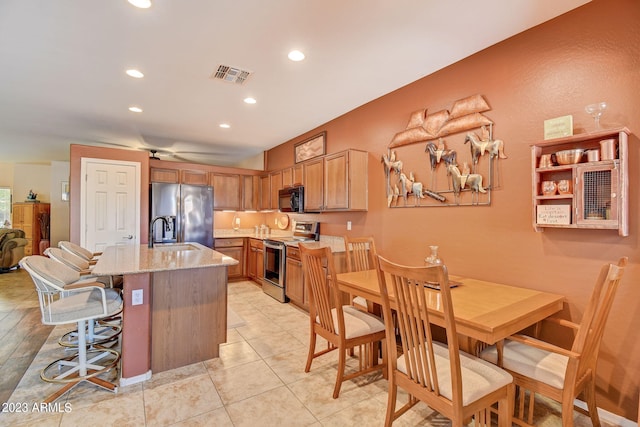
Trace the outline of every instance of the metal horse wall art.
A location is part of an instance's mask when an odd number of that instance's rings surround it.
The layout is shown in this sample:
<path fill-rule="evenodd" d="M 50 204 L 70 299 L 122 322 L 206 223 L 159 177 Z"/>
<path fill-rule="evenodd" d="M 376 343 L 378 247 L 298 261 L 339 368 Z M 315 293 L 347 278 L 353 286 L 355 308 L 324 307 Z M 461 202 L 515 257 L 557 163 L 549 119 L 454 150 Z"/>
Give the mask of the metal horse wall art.
<path fill-rule="evenodd" d="M 448 165 L 447 168 L 451 175 L 454 194 L 456 199 L 456 203 L 459 203 L 459 196 L 461 191 L 468 185 L 476 199 L 476 203 L 478 203 L 478 193 L 486 193 L 486 189 L 482 185 L 483 175 L 473 173 L 469 174 L 461 174 L 457 166 L 458 165 Z M 472 198 L 472 204 L 473 202 L 473 196 Z"/>
<path fill-rule="evenodd" d="M 433 142 L 426 143 L 425 151 L 429 153 L 431 172 L 431 184 L 430 188 L 435 191 L 436 187 L 436 168 L 440 161 L 444 161 L 446 166 L 453 164 L 455 165 L 457 161 L 457 154 L 455 150 L 451 149 L 447 149 L 441 137 L 438 146 Z M 448 171 L 446 175 L 450 175 Z"/>
<path fill-rule="evenodd" d="M 467 132 L 464 143 L 470 142 L 470 146 L 472 161 L 472 169 L 475 174 L 478 162 L 480 157 L 485 154 L 485 152 L 489 153 L 491 167 L 490 176 L 493 177 L 493 159 L 499 158 L 500 159 L 506 159 L 507 157 L 504 153 L 504 142 L 501 140 L 492 140 L 490 136 L 486 139 L 482 139 L 474 132 Z M 482 131 L 485 131 L 484 127 Z"/>
<path fill-rule="evenodd" d="M 450 109 L 438 109 L 433 111 L 423 108 L 412 112 L 405 128 L 395 134 L 387 147 L 387 154 L 382 156 L 386 178 L 388 207 L 401 207 L 397 200 L 402 196 L 405 206 L 432 206 L 491 205 L 491 193 L 499 184 L 499 176 L 502 163 L 497 160 L 508 158 L 504 152 L 504 142 L 493 138 L 493 121 L 484 114 L 492 109 L 482 95 L 476 94 L 455 101 Z M 413 172 L 404 172 L 402 167 L 412 171 L 419 160 L 413 150 L 409 159 L 397 160 L 395 149 L 416 143 L 426 143 L 425 151 L 429 156 L 429 163 L 431 176 L 429 185 L 424 186 L 416 180 Z M 460 147 L 469 142 L 471 157 L 466 156 Z M 455 201 L 447 202 L 447 193 L 453 193 Z M 408 196 L 413 196 L 415 203 L 408 204 Z M 447 186 L 442 183 L 438 186 L 436 182 L 445 178 Z M 445 171 L 437 166 L 444 161 Z M 488 153 L 484 160 L 479 159 Z M 434 205 L 433 200 L 441 203 Z M 447 146 L 443 139 L 447 137 Z M 459 161 L 463 166 L 458 166 Z"/>

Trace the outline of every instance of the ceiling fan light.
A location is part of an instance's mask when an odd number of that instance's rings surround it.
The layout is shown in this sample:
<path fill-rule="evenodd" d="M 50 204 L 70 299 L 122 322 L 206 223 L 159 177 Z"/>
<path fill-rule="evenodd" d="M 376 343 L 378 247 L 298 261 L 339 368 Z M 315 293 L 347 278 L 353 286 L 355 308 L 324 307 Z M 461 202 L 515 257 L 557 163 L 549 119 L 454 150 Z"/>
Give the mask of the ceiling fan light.
<path fill-rule="evenodd" d="M 151 0 L 128 0 L 129 3 L 136 7 L 144 9 L 151 7 Z"/>
<path fill-rule="evenodd" d="M 244 99 L 244 102 L 248 104 L 256 104 L 256 99 L 251 97 L 248 97 Z"/>
<path fill-rule="evenodd" d="M 305 57 L 304 53 L 298 50 L 293 50 L 289 52 L 288 57 L 291 60 L 295 62 L 301 61 L 305 59 Z"/>
<path fill-rule="evenodd" d="M 225 129 L 229 129 L 231 127 L 230 124 L 226 123 L 223 123 L 219 124 L 219 127 Z"/>
<path fill-rule="evenodd" d="M 142 108 L 141 108 L 137 106 L 131 106 L 127 109 L 129 109 L 129 111 L 136 113 L 141 113 L 143 112 Z"/>
<path fill-rule="evenodd" d="M 144 77 L 144 74 L 140 71 L 136 69 L 128 69 L 127 71 L 126 69 L 126 74 L 131 77 L 139 79 Z"/>

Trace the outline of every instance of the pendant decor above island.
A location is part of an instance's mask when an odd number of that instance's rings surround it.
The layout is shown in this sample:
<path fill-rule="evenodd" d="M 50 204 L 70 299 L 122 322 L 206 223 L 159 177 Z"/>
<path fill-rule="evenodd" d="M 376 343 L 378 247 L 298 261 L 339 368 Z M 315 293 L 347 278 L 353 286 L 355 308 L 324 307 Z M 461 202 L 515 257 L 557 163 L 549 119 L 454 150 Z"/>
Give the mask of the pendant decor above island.
<path fill-rule="evenodd" d="M 504 152 L 504 141 L 493 138 L 493 121 L 482 113 L 491 109 L 483 96 L 478 94 L 456 101 L 451 110 L 442 110 L 429 114 L 427 109 L 421 109 L 411 114 L 407 127 L 403 131 L 396 133 L 382 158 L 385 174 L 387 202 L 387 207 L 472 206 L 490 205 L 491 190 L 500 186 L 499 159 L 506 159 Z M 418 143 L 426 143 L 424 151 L 420 150 L 420 155 L 414 155 L 415 148 L 403 148 Z M 408 160 L 401 159 L 398 153 L 401 147 Z M 469 145 L 468 157 L 462 153 L 467 151 L 465 144 Z M 421 170 L 419 174 L 413 170 Z"/>

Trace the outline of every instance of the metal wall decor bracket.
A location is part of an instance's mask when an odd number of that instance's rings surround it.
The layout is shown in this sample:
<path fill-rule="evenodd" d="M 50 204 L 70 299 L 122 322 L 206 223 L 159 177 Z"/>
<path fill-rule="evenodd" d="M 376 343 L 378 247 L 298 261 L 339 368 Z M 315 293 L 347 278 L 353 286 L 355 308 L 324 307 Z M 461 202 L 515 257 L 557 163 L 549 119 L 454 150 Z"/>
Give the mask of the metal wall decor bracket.
<path fill-rule="evenodd" d="M 430 114 L 424 109 L 412 113 L 406 128 L 394 136 L 381 160 L 385 171 L 387 206 L 391 208 L 408 207 L 462 206 L 486 206 L 491 204 L 491 191 L 500 187 L 500 159 L 506 159 L 504 152 L 504 141 L 493 138 L 493 121 L 482 113 L 491 109 L 482 95 L 473 95 L 455 102 L 451 110 L 443 110 Z M 405 172 L 405 161 L 400 159 L 395 149 L 405 146 L 426 142 L 425 150 L 430 168 L 430 181 L 428 185 L 418 181 L 413 171 Z M 469 145 L 469 159 L 461 161 L 463 149 L 465 144 Z M 444 136 L 451 136 L 453 141 L 450 145 L 445 141 Z M 464 139 L 452 137 L 466 131 Z M 418 160 L 413 156 L 409 165 L 413 167 Z M 482 159 L 488 156 L 488 162 Z"/>

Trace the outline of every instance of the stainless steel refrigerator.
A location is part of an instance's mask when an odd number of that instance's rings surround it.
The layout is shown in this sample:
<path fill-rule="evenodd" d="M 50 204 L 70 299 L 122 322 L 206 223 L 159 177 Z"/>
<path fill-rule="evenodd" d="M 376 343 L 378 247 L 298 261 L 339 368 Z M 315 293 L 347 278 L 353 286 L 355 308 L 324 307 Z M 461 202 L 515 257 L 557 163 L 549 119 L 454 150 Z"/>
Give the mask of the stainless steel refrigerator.
<path fill-rule="evenodd" d="M 150 219 L 153 226 L 150 234 L 156 243 L 197 242 L 213 249 L 213 188 L 208 186 L 199 186 L 180 184 L 152 183 L 150 193 L 151 198 L 150 205 Z"/>

